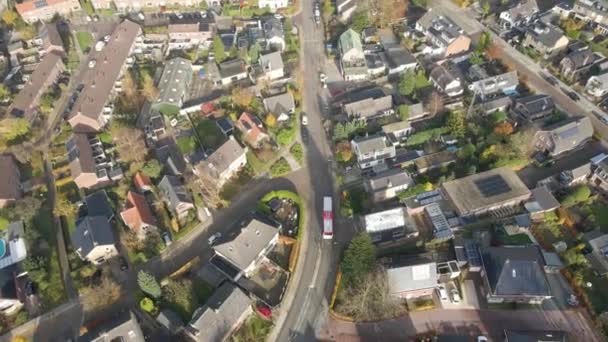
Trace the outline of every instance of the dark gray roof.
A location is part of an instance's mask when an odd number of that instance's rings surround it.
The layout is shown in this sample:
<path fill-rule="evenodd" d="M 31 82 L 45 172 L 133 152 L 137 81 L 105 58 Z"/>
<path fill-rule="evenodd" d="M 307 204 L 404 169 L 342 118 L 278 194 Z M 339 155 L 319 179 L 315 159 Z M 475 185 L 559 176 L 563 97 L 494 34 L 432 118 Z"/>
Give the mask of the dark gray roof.
<path fill-rule="evenodd" d="M 192 203 L 192 199 L 190 193 L 186 189 L 178 178 L 174 176 L 169 175 L 165 175 L 160 182 L 158 186 L 169 203 L 171 208 L 174 209 L 178 207 L 180 203 Z"/>
<path fill-rule="evenodd" d="M 279 37 L 283 38 L 284 34 L 283 30 L 283 26 L 280 20 L 273 17 L 270 17 L 270 18 L 264 21 L 263 26 L 264 32 L 267 39 L 270 39 L 274 37 Z"/>
<path fill-rule="evenodd" d="M 226 282 L 220 288 L 219 287 L 207 301 L 206 305 L 196 310 L 187 328 L 190 334 L 194 337 L 196 341 L 215 342 L 223 341 L 226 336 L 234 327 L 248 310 L 250 310 L 251 302 L 249 298 L 241 289 L 230 283 Z"/>
<path fill-rule="evenodd" d="M 537 246 L 504 246 L 502 247 L 489 247 L 481 250 L 481 254 L 485 271 L 489 283 L 491 294 L 501 296 L 550 296 L 551 292 L 549 286 L 544 270 L 544 263 L 542 255 Z"/>
<path fill-rule="evenodd" d="M 586 48 L 587 49 L 580 49 L 572 52 L 564 58 L 570 60 L 573 64 L 575 70 L 581 68 L 586 67 L 595 63 L 603 57 L 596 54 L 590 49 Z"/>
<path fill-rule="evenodd" d="M 238 159 L 242 157 L 247 151 L 232 137 L 229 139 L 210 155 L 205 161 L 201 162 L 197 168 L 200 172 L 209 174 L 211 177 L 221 178 L 224 173 L 225 172 L 230 169 L 231 165 Z"/>
<path fill-rule="evenodd" d="M 266 110 L 276 115 L 285 114 L 289 113 L 295 109 L 295 100 L 290 92 L 286 92 L 281 94 L 268 97 L 263 99 L 264 107 L 265 105 Z"/>
<path fill-rule="evenodd" d="M 461 81 L 464 79 L 461 71 L 455 64 L 448 62 L 436 65 L 431 71 L 429 75 L 429 79 L 431 79 L 441 87 L 441 89 L 446 89 L 447 85 L 456 80 Z"/>
<path fill-rule="evenodd" d="M 535 114 L 548 111 L 552 111 L 556 108 L 553 99 L 548 95 L 538 94 L 516 99 L 516 103 L 517 111 L 522 115 L 528 118 L 533 117 Z"/>
<path fill-rule="evenodd" d="M 399 169 L 391 169 L 376 175 L 368 180 L 369 187 L 371 191 L 377 191 L 386 189 L 392 187 L 401 186 L 405 184 L 413 185 L 413 179 L 407 171 Z"/>
<path fill-rule="evenodd" d="M 564 122 L 560 122 L 547 128 L 542 131 L 540 131 L 536 134 L 544 134 L 548 136 L 548 138 L 552 140 L 554 146 L 551 154 L 556 155 L 568 151 L 583 143 L 592 137 L 593 133 L 593 127 L 589 118 L 590 117 L 581 117 L 577 118 L 572 118 Z"/>
<path fill-rule="evenodd" d="M 417 61 L 416 59 L 409 51 L 402 47 L 392 47 L 387 49 L 385 53 L 386 53 L 387 61 L 389 68 L 396 68 L 403 65 L 415 64 Z"/>
<path fill-rule="evenodd" d="M 107 221 L 111 220 L 114 215 L 114 213 L 105 190 L 100 190 L 86 196 L 84 201 L 86 205 L 87 211 L 87 216 L 100 216 L 105 217 Z"/>
<path fill-rule="evenodd" d="M 543 211 L 552 210 L 559 208 L 560 204 L 550 191 L 549 193 L 547 188 L 543 186 L 531 190 L 532 196 L 534 202 L 537 203 L 539 209 Z"/>
<path fill-rule="evenodd" d="M 103 342 L 118 341 L 141 342 L 145 341 L 143 333 L 134 314 L 129 311 L 121 312 L 108 322 L 104 323 L 82 336 L 78 338 L 78 341 L 89 342 Z"/>
<path fill-rule="evenodd" d="M 163 164 L 168 171 L 172 175 L 181 175 L 186 169 L 186 163 L 182 154 L 174 140 L 170 138 L 164 139 L 158 142 L 157 147 L 155 150 L 155 154 L 160 163 Z"/>
<path fill-rule="evenodd" d="M 531 36 L 534 40 L 548 48 L 554 47 L 559 40 L 564 36 L 563 32 L 558 28 L 552 25 L 548 25 L 538 22 L 532 27 L 527 29 L 527 34 Z"/>
<path fill-rule="evenodd" d="M 563 331 L 529 330 L 505 330 L 505 342 L 567 342 L 567 333 Z"/>
<path fill-rule="evenodd" d="M 79 251 L 79 254 L 85 257 L 97 246 L 102 246 L 113 245 L 115 242 L 111 226 L 107 219 L 102 216 L 86 216 L 77 222 L 76 230 L 72 233 L 71 238 L 72 243 L 75 249 Z"/>

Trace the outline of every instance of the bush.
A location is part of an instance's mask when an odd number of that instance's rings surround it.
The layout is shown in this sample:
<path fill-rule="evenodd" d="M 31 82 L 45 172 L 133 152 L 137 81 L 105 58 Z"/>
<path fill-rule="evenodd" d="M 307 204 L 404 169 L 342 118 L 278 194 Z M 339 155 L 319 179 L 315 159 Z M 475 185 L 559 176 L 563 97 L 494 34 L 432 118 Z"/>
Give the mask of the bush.
<path fill-rule="evenodd" d="M 153 300 L 147 297 L 144 297 L 140 302 L 139 304 L 143 311 L 150 313 L 154 311 L 155 311 L 155 307 L 154 302 Z"/>
<path fill-rule="evenodd" d="M 304 154 L 302 146 L 300 143 L 296 143 L 291 147 L 290 152 L 292 155 L 300 165 L 302 165 L 304 160 Z"/>
<path fill-rule="evenodd" d="M 278 132 L 276 136 L 276 139 L 279 145 L 284 146 L 286 146 L 292 143 L 295 138 L 296 132 L 296 126 L 292 124 L 292 125 L 289 126 L 284 128 L 281 128 Z"/>
<path fill-rule="evenodd" d="M 407 189 L 399 193 L 398 196 L 401 200 L 404 200 L 410 197 L 412 197 L 425 192 L 430 191 L 433 189 L 433 185 L 431 183 L 427 182 L 428 183 L 418 184 Z"/>
<path fill-rule="evenodd" d="M 149 295 L 154 298 L 159 298 L 161 295 L 161 290 L 160 286 L 153 275 L 143 270 L 139 270 L 137 277 L 137 281 L 139 286 L 141 290 Z"/>
<path fill-rule="evenodd" d="M 563 198 L 561 202 L 562 206 L 567 207 L 573 206 L 580 203 L 586 201 L 590 197 L 591 193 L 590 188 L 586 185 L 581 185 L 574 188 L 571 193 L 567 195 Z"/>
<path fill-rule="evenodd" d="M 274 177 L 278 177 L 286 174 L 290 172 L 291 168 L 286 160 L 282 157 L 276 161 L 270 168 L 270 174 Z"/>

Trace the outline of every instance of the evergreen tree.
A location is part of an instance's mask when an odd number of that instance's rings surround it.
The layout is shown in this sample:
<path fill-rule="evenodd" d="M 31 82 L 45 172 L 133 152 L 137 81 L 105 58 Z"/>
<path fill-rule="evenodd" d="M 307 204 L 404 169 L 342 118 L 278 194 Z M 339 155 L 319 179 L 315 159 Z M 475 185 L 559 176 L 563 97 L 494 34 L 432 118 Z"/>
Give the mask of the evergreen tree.
<path fill-rule="evenodd" d="M 341 269 L 343 277 L 343 280 L 347 286 L 355 286 L 359 283 L 374 269 L 376 265 L 375 246 L 374 246 L 370 236 L 366 233 L 358 233 L 352 240 L 345 252 L 344 258 L 341 263 Z"/>
<path fill-rule="evenodd" d="M 161 297 L 161 289 L 159 284 L 153 275 L 143 270 L 138 271 L 137 281 L 139 286 L 141 290 L 155 299 Z"/>
<path fill-rule="evenodd" d="M 213 39 L 213 44 L 214 57 L 218 64 L 219 63 L 220 63 L 226 59 L 226 54 L 224 45 L 219 35 L 215 35 Z"/>

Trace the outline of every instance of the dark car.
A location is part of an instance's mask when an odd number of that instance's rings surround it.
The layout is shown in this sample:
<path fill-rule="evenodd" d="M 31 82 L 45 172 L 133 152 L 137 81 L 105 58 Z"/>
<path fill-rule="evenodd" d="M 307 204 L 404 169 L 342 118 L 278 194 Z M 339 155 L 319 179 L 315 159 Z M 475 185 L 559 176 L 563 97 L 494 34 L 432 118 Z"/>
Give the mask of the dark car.
<path fill-rule="evenodd" d="M 580 100 L 580 96 L 575 92 L 573 91 L 569 91 L 567 94 L 571 99 L 575 101 L 579 101 Z"/>
<path fill-rule="evenodd" d="M 556 80 L 555 77 L 549 75 L 543 72 L 540 72 L 541 77 L 546 81 L 552 85 L 554 86 L 558 84 L 557 78 Z"/>
<path fill-rule="evenodd" d="M 119 258 L 120 270 L 123 271 L 127 270 L 129 267 L 127 261 L 124 257 L 120 256 Z"/>

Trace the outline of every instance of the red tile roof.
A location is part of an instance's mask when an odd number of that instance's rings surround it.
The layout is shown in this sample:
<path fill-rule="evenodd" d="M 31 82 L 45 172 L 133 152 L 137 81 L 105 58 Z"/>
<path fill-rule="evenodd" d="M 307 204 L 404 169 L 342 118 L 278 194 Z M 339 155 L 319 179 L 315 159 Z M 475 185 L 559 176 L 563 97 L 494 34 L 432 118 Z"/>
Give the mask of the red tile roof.
<path fill-rule="evenodd" d="M 242 132 L 247 143 L 253 145 L 257 145 L 261 139 L 265 138 L 267 134 L 260 120 L 247 112 L 243 112 L 239 118 L 236 124 L 237 128 Z"/>
<path fill-rule="evenodd" d="M 138 172 L 134 175 L 133 180 L 133 182 L 138 191 L 143 192 L 147 191 L 151 189 L 152 183 L 149 177 L 140 172 Z"/>
<path fill-rule="evenodd" d="M 126 225 L 135 232 L 137 232 L 141 229 L 143 225 L 156 225 L 156 220 L 144 196 L 131 191 L 129 191 L 127 195 L 127 209 L 121 212 L 121 216 Z"/>

